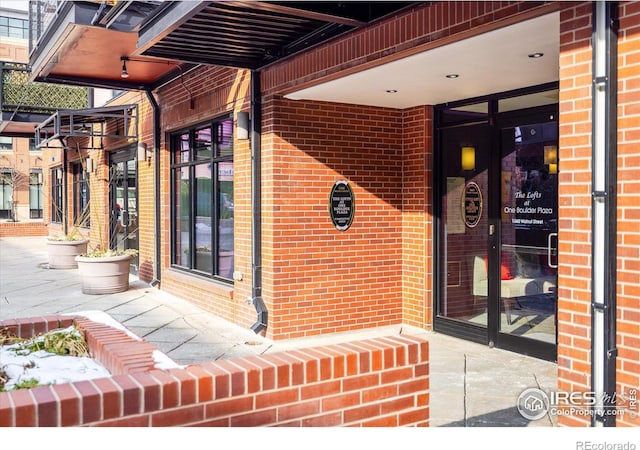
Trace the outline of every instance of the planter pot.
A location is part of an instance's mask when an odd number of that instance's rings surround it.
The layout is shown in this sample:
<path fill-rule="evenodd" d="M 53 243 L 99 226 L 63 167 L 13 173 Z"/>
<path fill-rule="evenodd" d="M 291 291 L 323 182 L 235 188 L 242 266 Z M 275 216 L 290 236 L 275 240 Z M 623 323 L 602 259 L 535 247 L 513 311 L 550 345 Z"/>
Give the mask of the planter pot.
<path fill-rule="evenodd" d="M 81 277 L 83 293 L 92 295 L 116 293 L 125 291 L 129 289 L 130 255 L 124 255 L 120 256 L 100 257 L 88 257 L 78 256 L 76 259 Z"/>
<path fill-rule="evenodd" d="M 81 254 L 87 251 L 88 240 L 62 240 L 58 241 L 50 240 L 47 243 L 49 267 L 51 269 L 68 269 L 77 268 L 78 266 L 75 258 Z"/>

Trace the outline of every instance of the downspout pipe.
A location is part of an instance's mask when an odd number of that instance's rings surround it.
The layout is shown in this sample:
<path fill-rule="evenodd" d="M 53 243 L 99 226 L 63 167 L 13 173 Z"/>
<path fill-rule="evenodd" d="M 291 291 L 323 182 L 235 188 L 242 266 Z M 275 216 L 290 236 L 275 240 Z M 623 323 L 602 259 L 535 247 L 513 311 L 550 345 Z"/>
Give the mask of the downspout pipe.
<path fill-rule="evenodd" d="M 616 321 L 617 213 L 617 60 L 618 2 L 598 1 L 593 4 L 593 35 L 592 39 L 593 59 L 592 104 L 592 272 L 591 326 L 592 330 L 591 357 L 591 390 L 596 400 L 591 420 L 592 427 L 614 427 L 616 419 L 614 411 L 616 407 Z"/>
<path fill-rule="evenodd" d="M 63 196 L 62 203 L 63 211 L 61 212 L 62 216 L 63 224 L 64 234 L 67 235 L 69 231 L 69 222 L 68 218 L 69 212 L 68 191 L 67 178 L 67 168 L 68 162 L 67 147 L 67 143 L 63 138 L 59 138 L 62 145 L 62 190 Z"/>
<path fill-rule="evenodd" d="M 257 321 L 250 327 L 255 333 L 265 335 L 268 324 L 268 311 L 262 297 L 262 242 L 261 223 L 262 219 L 261 208 L 261 112 L 262 105 L 261 100 L 261 87 L 260 72 L 253 70 L 251 74 L 251 119 L 250 123 L 251 169 L 251 184 L 252 188 L 251 199 L 252 219 L 251 223 L 252 229 L 252 293 L 251 302 L 257 311 Z"/>
<path fill-rule="evenodd" d="M 162 249 L 161 244 L 161 209 L 160 150 L 160 138 L 161 134 L 160 132 L 161 126 L 160 122 L 161 110 L 151 90 L 145 90 L 148 99 L 152 107 L 153 113 L 153 135 L 154 157 L 154 210 L 155 214 L 154 225 L 155 260 L 154 269 L 154 278 L 151 283 L 153 287 L 160 283 L 162 270 L 161 261 L 161 253 Z"/>

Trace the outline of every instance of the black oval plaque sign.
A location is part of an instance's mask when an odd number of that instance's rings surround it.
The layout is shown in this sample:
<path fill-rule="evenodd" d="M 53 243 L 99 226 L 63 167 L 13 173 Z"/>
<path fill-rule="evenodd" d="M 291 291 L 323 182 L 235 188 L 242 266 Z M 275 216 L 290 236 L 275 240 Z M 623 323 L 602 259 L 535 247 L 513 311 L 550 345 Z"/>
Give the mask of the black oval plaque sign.
<path fill-rule="evenodd" d="M 483 204 L 482 196 L 480 188 L 476 182 L 468 182 L 465 186 L 462 204 L 462 213 L 466 226 L 472 228 L 477 226 L 482 216 Z"/>
<path fill-rule="evenodd" d="M 351 225 L 354 215 L 354 197 L 352 189 L 346 181 L 337 181 L 332 188 L 330 195 L 330 213 L 331 219 L 334 225 L 338 230 L 343 231 L 347 230 Z"/>

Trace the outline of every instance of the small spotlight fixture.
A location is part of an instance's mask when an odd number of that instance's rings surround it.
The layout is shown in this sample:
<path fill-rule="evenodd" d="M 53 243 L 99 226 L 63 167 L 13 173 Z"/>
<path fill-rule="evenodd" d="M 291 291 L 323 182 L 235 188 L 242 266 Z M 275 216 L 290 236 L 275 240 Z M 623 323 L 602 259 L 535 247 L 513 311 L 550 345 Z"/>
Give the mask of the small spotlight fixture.
<path fill-rule="evenodd" d="M 126 57 L 121 57 L 122 65 L 121 78 L 128 78 L 129 76 L 126 65 L 126 61 L 129 59 Z"/>
<path fill-rule="evenodd" d="M 529 56 L 527 57 L 534 59 L 540 58 L 544 56 L 544 53 L 539 52 L 535 52 L 527 55 Z"/>
<path fill-rule="evenodd" d="M 385 93 L 390 93 L 390 94 L 399 92 L 395 89 L 389 89 L 385 91 L 387 92 Z"/>
<path fill-rule="evenodd" d="M 448 74 L 447 73 L 446 78 L 450 79 L 454 79 L 459 78 L 460 75 L 458 74 Z"/>

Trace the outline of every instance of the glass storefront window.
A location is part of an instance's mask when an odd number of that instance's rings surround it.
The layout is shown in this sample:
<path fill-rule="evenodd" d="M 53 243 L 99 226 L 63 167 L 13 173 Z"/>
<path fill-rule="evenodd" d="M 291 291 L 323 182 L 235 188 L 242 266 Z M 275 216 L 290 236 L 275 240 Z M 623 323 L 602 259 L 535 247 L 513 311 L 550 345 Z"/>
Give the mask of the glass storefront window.
<path fill-rule="evenodd" d="M 175 134 L 172 138 L 172 204 L 173 208 L 172 219 L 172 262 L 174 266 L 196 273 L 228 281 L 232 281 L 234 253 L 234 244 L 233 133 L 233 122 L 231 118 L 224 118 Z"/>

